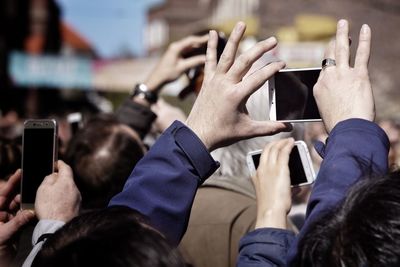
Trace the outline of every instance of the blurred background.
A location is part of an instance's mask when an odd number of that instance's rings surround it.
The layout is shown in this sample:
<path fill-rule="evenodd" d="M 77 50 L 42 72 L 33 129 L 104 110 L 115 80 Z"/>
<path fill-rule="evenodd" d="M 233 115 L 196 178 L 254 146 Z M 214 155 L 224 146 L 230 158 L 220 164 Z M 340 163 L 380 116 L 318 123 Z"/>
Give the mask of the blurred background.
<path fill-rule="evenodd" d="M 43 117 L 85 110 L 111 111 L 135 84 L 144 80 L 168 44 L 183 37 L 212 27 L 228 34 L 238 20 L 246 21 L 248 28 L 242 49 L 246 49 L 258 40 L 274 35 L 280 40 L 279 46 L 272 52 L 287 63 L 288 67 L 319 67 L 327 41 L 334 35 L 338 18 L 346 18 L 350 21 L 353 53 L 357 46 L 358 32 L 363 23 L 370 24 L 373 34 L 373 44 L 370 65 L 371 78 L 377 102 L 377 113 L 379 118 L 398 121 L 400 117 L 400 92 L 398 88 L 400 81 L 399 65 L 400 61 L 400 34 L 397 27 L 400 27 L 400 2 L 396 0 L 361 0 L 357 1 L 337 0 L 193 0 L 103 0 L 91 1 L 69 0 L 2 0 L 0 4 L 0 107 L 1 113 L 0 128 L 21 118 Z M 174 96 L 184 86 L 179 82 L 169 86 L 163 93 Z"/>

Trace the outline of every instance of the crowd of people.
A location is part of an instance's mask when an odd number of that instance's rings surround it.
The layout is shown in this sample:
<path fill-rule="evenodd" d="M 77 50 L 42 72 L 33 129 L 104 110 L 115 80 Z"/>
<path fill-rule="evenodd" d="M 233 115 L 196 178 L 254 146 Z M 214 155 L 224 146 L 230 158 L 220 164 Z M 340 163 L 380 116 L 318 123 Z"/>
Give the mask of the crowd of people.
<path fill-rule="evenodd" d="M 398 143 L 398 134 L 387 135 L 384 131 L 396 127 L 385 122 L 375 123 L 374 99 L 368 71 L 372 30 L 365 24 L 360 30 L 354 66 L 350 66 L 349 22 L 338 20 L 336 38 L 330 42 L 325 52 L 324 64 L 313 90 L 325 130 L 316 134 L 304 133 L 303 126 L 269 120 L 257 116 L 257 104 L 267 80 L 286 65 L 278 60 L 262 61 L 264 55 L 278 45 L 275 37 L 261 41 L 242 54 L 237 51 L 247 26 L 242 22 L 237 23 L 223 48 L 217 47 L 221 39 L 213 29 L 207 35 L 187 37 L 170 45 L 149 77 L 134 88 L 132 93 L 113 114 L 98 114 L 86 120 L 84 124 L 65 146 L 55 172 L 46 176 L 37 191 L 34 210 L 20 210 L 19 183 L 22 175 L 18 163 L 21 157 L 14 142 L 2 147 L 13 152 L 1 155 L 0 218 L 0 266 L 10 266 L 18 248 L 15 241 L 25 225 L 38 219 L 32 234 L 32 249 L 24 260 L 23 266 L 253 266 L 399 266 L 400 258 L 397 246 L 400 229 L 400 171 L 389 171 L 390 164 L 395 162 L 389 155 L 389 150 Z M 311 191 L 304 190 L 300 198 L 290 185 L 289 157 L 295 138 L 316 141 L 316 150 L 321 158 L 317 177 Z M 188 116 L 158 98 L 164 85 L 195 68 L 200 79 L 197 98 Z M 258 170 L 251 178 L 245 166 L 246 152 L 263 147 Z M 307 212 L 300 223 L 288 213 L 299 200 L 307 202 Z M 161 133 L 149 149 L 143 140 L 153 127 Z M 187 52 L 207 44 L 206 54 Z"/>

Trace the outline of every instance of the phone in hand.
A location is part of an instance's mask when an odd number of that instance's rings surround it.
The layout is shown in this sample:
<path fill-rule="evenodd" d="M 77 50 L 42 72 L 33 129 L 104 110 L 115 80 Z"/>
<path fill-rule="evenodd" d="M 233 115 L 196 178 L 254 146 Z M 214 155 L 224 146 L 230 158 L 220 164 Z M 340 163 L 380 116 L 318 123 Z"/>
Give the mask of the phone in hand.
<path fill-rule="evenodd" d="M 24 122 L 22 153 L 22 168 L 21 191 L 21 209 L 34 209 L 34 204 L 37 190 L 44 178 L 54 172 L 57 158 L 57 124 L 55 120 L 51 119 L 44 120 L 28 120 Z"/>
<path fill-rule="evenodd" d="M 283 69 L 278 72 L 268 81 L 269 89 L 269 116 L 271 121 L 294 122 L 322 121 L 313 93 L 313 88 L 317 81 L 321 70 L 321 68 L 305 68 L 303 69 Z"/>
<path fill-rule="evenodd" d="M 300 140 L 301 141 L 296 141 L 294 146 L 290 154 L 289 159 L 289 169 L 290 173 L 291 187 L 295 187 L 312 184 L 315 179 L 315 174 L 312 162 L 310 156 L 309 151 L 305 142 Z M 259 165 L 262 150 L 256 150 L 248 153 L 247 158 L 247 164 L 251 175 L 254 175 Z"/>
<path fill-rule="evenodd" d="M 67 115 L 67 120 L 70 126 L 72 136 L 74 136 L 82 127 L 82 113 L 78 112 L 74 112 Z"/>

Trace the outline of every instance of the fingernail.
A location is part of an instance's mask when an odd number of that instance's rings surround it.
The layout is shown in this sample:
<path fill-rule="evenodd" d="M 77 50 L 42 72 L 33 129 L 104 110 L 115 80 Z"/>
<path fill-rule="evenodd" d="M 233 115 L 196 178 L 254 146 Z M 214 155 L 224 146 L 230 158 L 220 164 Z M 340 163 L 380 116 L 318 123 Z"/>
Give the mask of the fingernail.
<path fill-rule="evenodd" d="M 276 37 L 272 36 L 273 37 L 269 37 L 267 40 L 272 43 L 277 43 L 277 41 Z"/>
<path fill-rule="evenodd" d="M 364 34 L 368 33 L 369 29 L 369 26 L 367 24 L 363 24 L 361 30 L 362 33 Z"/>
<path fill-rule="evenodd" d="M 245 23 L 241 21 L 237 23 L 236 28 L 237 31 L 242 31 L 244 29 L 245 25 Z"/>
<path fill-rule="evenodd" d="M 347 21 L 343 19 L 342 19 L 338 21 L 338 27 L 344 27 Z"/>

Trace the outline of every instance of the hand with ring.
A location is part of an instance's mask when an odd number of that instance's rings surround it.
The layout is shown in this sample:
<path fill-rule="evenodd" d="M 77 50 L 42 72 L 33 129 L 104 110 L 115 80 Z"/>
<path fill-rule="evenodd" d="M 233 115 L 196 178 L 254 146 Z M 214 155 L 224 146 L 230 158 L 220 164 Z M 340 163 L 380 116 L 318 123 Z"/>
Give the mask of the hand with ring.
<path fill-rule="evenodd" d="M 314 87 L 314 95 L 327 132 L 329 133 L 338 122 L 352 118 L 358 118 L 373 121 L 375 117 L 375 108 L 373 94 L 369 78 L 368 69 L 368 63 L 370 55 L 371 37 L 371 30 L 368 25 L 364 24 L 361 29 L 359 37 L 359 41 L 355 59 L 354 67 L 349 66 L 350 57 L 349 40 L 348 36 L 349 32 L 348 22 L 345 20 L 340 20 L 337 26 L 336 41 L 331 41 L 325 52 L 325 58 L 323 61 L 323 67 L 318 80 Z"/>

